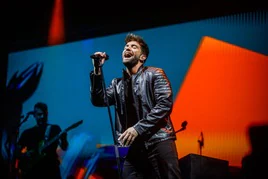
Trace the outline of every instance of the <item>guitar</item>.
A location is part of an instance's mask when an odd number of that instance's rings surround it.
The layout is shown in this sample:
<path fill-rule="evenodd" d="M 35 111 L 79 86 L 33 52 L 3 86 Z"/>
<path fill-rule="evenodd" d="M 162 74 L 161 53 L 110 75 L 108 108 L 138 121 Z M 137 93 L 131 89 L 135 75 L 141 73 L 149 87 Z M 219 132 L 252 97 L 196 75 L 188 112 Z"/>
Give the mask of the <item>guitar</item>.
<path fill-rule="evenodd" d="M 39 147 L 38 149 L 34 150 L 26 151 L 23 155 L 27 157 L 23 157 L 19 162 L 19 167 L 21 175 L 24 175 L 31 171 L 34 165 L 38 163 L 46 154 L 43 151 L 57 140 L 65 133 L 77 127 L 84 122 L 81 120 L 71 125 L 51 139 Z"/>

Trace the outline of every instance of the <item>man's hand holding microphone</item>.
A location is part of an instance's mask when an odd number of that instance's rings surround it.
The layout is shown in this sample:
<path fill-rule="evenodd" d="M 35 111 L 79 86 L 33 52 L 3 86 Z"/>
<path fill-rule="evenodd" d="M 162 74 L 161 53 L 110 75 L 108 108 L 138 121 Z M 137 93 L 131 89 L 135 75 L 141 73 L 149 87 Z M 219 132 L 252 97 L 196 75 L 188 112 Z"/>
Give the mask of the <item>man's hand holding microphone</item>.
<path fill-rule="evenodd" d="M 104 52 L 95 52 L 94 54 L 89 57 L 92 59 L 92 63 L 94 67 L 94 73 L 98 75 L 102 74 L 101 73 L 101 70 L 100 69 L 103 65 L 106 62 L 104 61 L 109 59 L 109 56 Z"/>

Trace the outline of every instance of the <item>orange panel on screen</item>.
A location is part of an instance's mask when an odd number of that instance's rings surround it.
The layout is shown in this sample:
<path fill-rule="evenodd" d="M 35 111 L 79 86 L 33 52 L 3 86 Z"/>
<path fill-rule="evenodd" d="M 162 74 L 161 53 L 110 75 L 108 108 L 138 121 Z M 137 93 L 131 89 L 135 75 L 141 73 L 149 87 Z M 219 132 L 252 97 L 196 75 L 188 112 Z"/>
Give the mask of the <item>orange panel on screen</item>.
<path fill-rule="evenodd" d="M 268 114 L 267 110 L 268 102 L 268 56 L 260 54 L 244 48 L 209 37 L 204 37 L 202 40 L 178 94 L 174 103 L 174 108 L 171 116 L 176 130 L 180 128 L 181 122 L 186 120 L 188 123 L 186 130 L 176 134 L 178 138 L 177 145 L 180 158 L 190 153 L 199 153 L 199 145 L 197 141 L 202 130 L 204 137 L 204 146 L 202 150 L 202 155 L 221 159 L 229 161 L 229 165 L 236 166 L 241 166 L 241 159 L 250 152 L 250 144 L 248 140 L 247 132 L 249 126 L 255 124 L 268 124 Z"/>

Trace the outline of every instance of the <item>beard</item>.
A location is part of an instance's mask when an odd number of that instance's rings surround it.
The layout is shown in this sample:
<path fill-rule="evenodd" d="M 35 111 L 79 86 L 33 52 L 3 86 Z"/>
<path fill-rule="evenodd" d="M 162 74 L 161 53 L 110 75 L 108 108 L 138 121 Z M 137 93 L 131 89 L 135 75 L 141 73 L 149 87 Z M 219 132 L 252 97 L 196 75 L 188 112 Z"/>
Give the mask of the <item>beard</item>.
<path fill-rule="evenodd" d="M 123 60 L 123 64 L 128 68 L 130 68 L 128 69 L 132 68 L 138 64 L 139 60 L 139 59 L 135 57 L 131 57 L 133 58 L 129 59 L 126 61 Z"/>

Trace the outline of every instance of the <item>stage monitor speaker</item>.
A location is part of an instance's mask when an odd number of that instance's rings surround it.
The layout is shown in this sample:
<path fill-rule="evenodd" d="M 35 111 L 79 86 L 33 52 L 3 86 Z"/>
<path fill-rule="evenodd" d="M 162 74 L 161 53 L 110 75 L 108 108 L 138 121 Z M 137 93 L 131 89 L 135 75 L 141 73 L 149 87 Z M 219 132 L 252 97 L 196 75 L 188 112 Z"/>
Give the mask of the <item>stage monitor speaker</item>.
<path fill-rule="evenodd" d="M 179 158 L 179 162 L 183 178 L 184 179 L 227 179 L 229 176 L 229 163 L 228 161 L 200 155 L 194 154 L 189 154 L 184 157 L 180 159 Z"/>

